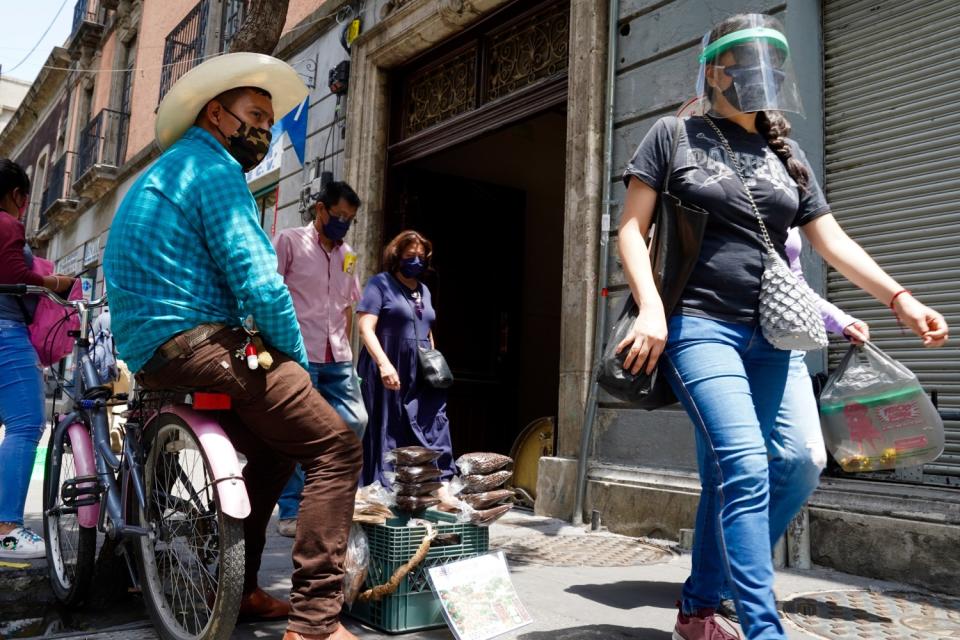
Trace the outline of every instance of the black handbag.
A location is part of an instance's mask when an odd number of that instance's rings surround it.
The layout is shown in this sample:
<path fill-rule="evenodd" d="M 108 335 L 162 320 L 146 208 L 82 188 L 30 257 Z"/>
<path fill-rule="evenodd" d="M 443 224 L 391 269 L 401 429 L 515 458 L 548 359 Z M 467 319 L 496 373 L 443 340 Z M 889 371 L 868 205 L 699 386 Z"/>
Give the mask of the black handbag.
<path fill-rule="evenodd" d="M 709 212 L 697 206 L 685 203 L 669 192 L 669 182 L 673 169 L 677 149 L 685 120 L 678 119 L 669 162 L 665 174 L 655 213 L 653 235 L 649 245 L 653 278 L 662 301 L 666 318 L 670 317 L 697 262 Z M 676 399 L 667 381 L 656 369 L 649 376 L 644 370 L 635 375 L 624 369 L 623 364 L 628 352 L 626 348 L 618 355 L 615 348 L 630 334 L 639 312 L 639 307 L 632 295 L 628 295 L 607 339 L 603 352 L 598 373 L 598 384 L 608 393 L 618 399 L 644 409 L 651 410 L 675 403 Z"/>
<path fill-rule="evenodd" d="M 418 347 L 418 359 L 420 376 L 431 386 L 435 388 L 442 389 L 450 387 L 454 381 L 453 375 L 442 353 L 438 349 L 430 348 Z"/>
<path fill-rule="evenodd" d="M 454 381 L 454 377 L 450 368 L 442 353 L 434 348 L 426 348 L 419 345 L 420 340 L 417 331 L 417 323 L 414 317 L 414 326 L 417 343 L 418 370 L 420 378 L 425 381 L 431 386 L 438 389 L 444 389 L 450 387 Z M 416 317 L 417 309 L 410 297 L 405 295 Z"/>

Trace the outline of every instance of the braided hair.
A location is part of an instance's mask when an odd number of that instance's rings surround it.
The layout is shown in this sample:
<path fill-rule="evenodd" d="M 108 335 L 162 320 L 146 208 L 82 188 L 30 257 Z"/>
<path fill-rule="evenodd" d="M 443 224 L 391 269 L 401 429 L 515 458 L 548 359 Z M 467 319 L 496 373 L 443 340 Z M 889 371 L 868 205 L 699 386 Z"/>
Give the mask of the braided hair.
<path fill-rule="evenodd" d="M 791 130 L 791 124 L 781 112 L 775 111 L 757 111 L 756 124 L 758 132 L 765 137 L 767 144 L 784 164 L 789 174 L 803 191 L 807 191 L 810 180 L 810 173 L 806 165 L 793 155 L 793 151 L 786 139 Z"/>
<path fill-rule="evenodd" d="M 793 149 L 786 139 L 791 130 L 791 124 L 780 111 L 757 111 L 756 126 L 759 133 L 764 136 L 769 146 L 786 167 L 789 174 L 804 192 L 807 191 L 811 178 L 809 170 L 805 164 L 793 155 Z M 757 14 L 738 14 L 726 19 L 716 26 L 711 32 L 708 39 L 708 44 L 729 33 L 750 27 L 752 25 L 751 18 Z M 764 15 L 764 26 L 783 32 L 783 28 L 777 19 L 770 16 Z"/>

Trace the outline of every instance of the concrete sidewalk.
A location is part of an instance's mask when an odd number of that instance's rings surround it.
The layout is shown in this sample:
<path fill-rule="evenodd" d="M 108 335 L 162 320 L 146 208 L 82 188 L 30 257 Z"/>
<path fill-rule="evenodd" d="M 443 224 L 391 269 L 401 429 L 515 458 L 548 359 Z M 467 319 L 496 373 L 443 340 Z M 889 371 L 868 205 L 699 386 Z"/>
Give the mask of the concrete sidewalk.
<path fill-rule="evenodd" d="M 511 575 L 520 596 L 535 622 L 508 637 L 524 640 L 567 640 L 624 638 L 650 640 L 670 640 L 676 616 L 675 602 L 689 571 L 690 554 L 676 554 L 659 563 L 624 567 L 560 567 L 511 563 Z M 491 550 L 506 541 L 515 543 L 518 538 L 541 538 L 545 536 L 582 536 L 622 538 L 603 533 L 590 534 L 558 521 L 515 512 L 491 527 Z M 263 580 L 264 586 L 279 596 L 289 588 L 289 540 L 274 536 L 269 540 L 261 576 L 269 576 L 270 581 Z M 823 574 L 818 576 L 783 573 L 779 575 L 778 593 L 808 592 L 824 588 L 848 587 L 857 583 L 851 578 Z M 279 637 L 284 625 L 261 625 L 239 627 L 234 637 L 245 639 Z M 407 634 L 403 637 L 420 640 L 440 640 L 454 637 L 449 631 L 444 629 Z M 350 628 L 361 638 L 394 638 L 349 621 Z M 809 639 L 818 637 L 791 630 L 790 638 Z"/>
<path fill-rule="evenodd" d="M 524 640 L 567 640 L 624 638 L 650 640 L 670 640 L 676 614 L 675 603 L 690 566 L 690 555 L 677 553 L 665 542 L 639 546 L 636 540 L 601 532 L 591 534 L 562 522 L 514 511 L 491 528 L 491 548 L 505 547 L 515 558 L 517 549 L 573 548 L 572 556 L 588 555 L 593 546 L 610 556 L 627 557 L 616 549 L 650 549 L 647 559 L 655 562 L 631 566 L 548 566 L 511 561 L 514 584 L 535 622 L 508 637 Z M 934 638 L 960 638 L 960 600 L 927 594 L 903 585 L 879 582 L 820 569 L 806 572 L 779 571 L 775 588 L 785 610 L 787 634 L 792 639 L 836 638 L 928 640 Z M 139 638 L 156 638 L 136 597 L 114 611 L 88 616 L 64 613 L 34 600 L 48 619 L 42 625 L 57 637 L 135 640 Z M 290 540 L 276 535 L 272 524 L 261 571 L 261 586 L 282 597 L 290 590 Z M 238 639 L 281 638 L 285 623 L 240 624 L 233 637 Z M 406 634 L 404 638 L 430 640 L 452 638 L 446 628 Z M 33 484 L 29 501 L 30 522 L 39 526 L 39 482 Z M 348 619 L 348 626 L 363 639 L 396 637 L 382 634 Z M 40 637 L 2 629 L 10 621 L 0 614 L 0 637 Z M 12 573 L 0 571 L 0 581 L 6 586 Z M 33 570 L 42 573 L 42 562 Z M 23 591 L 23 597 L 38 598 Z"/>

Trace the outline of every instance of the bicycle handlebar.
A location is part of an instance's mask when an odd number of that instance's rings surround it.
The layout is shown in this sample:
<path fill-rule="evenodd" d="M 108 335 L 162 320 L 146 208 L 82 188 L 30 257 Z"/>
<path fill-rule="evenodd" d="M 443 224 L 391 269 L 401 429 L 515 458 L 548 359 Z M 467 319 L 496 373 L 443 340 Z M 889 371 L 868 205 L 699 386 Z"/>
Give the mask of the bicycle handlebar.
<path fill-rule="evenodd" d="M 14 285 L 0 285 L 0 294 L 4 294 L 15 295 L 20 296 L 27 295 L 27 285 L 23 284 L 16 284 Z"/>
<path fill-rule="evenodd" d="M 45 287 L 22 284 L 16 284 L 14 285 L 0 285 L 0 294 L 5 294 L 21 296 L 34 294 L 46 296 L 49 299 L 60 306 L 76 308 L 83 306 L 89 309 L 103 306 L 108 303 L 106 294 L 100 298 L 88 301 L 84 300 L 65 300 L 53 291 Z"/>

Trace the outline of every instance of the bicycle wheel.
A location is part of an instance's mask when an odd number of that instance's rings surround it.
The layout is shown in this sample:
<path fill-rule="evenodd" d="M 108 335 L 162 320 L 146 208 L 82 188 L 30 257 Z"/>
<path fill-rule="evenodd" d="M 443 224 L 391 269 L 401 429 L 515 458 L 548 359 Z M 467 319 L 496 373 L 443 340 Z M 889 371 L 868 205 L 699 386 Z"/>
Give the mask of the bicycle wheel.
<path fill-rule="evenodd" d="M 184 421 L 172 414 L 161 414 L 150 427 L 145 439 L 146 456 L 144 474 L 147 502 L 146 512 L 141 514 L 141 525 L 152 530 L 154 536 L 137 538 L 141 586 L 154 626 L 162 638 L 169 640 L 228 640 L 234 628 L 240 603 L 244 571 L 244 546 L 242 521 L 226 515 L 221 511 L 209 462 L 195 435 Z"/>
<path fill-rule="evenodd" d="M 44 511 L 43 528 L 51 587 L 58 600 L 67 605 L 74 605 L 80 602 L 86 594 L 93 575 L 96 551 L 97 531 L 95 527 L 80 527 L 75 507 L 64 512 L 63 486 L 65 482 L 78 477 L 69 435 L 63 434 L 63 450 L 60 456 L 60 471 L 55 479 L 52 472 L 55 448 L 51 442 L 47 451 L 43 488 L 43 507 Z M 52 503 L 49 489 L 52 485 L 58 488 Z"/>

